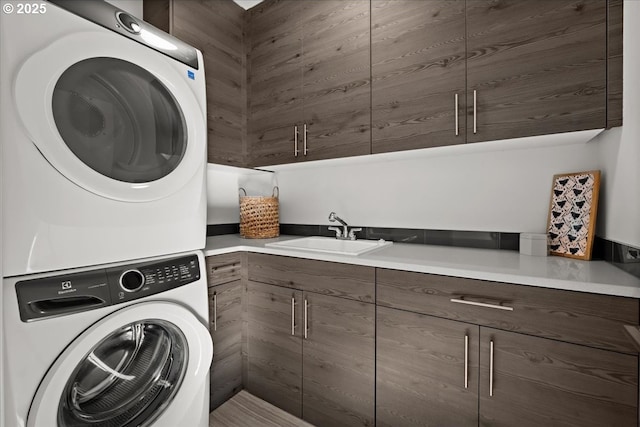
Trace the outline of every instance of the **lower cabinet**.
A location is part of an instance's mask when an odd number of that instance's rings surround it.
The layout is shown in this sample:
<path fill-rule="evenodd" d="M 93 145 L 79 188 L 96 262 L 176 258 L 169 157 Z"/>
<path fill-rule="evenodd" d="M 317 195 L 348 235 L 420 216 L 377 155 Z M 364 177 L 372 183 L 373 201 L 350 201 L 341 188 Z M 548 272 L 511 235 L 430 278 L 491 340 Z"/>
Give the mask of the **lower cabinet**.
<path fill-rule="evenodd" d="M 374 426 L 375 354 L 375 305 L 336 297 L 304 292 L 303 313 L 306 306 L 307 321 L 303 323 L 303 419 L 317 426 Z"/>
<path fill-rule="evenodd" d="M 377 426 L 471 426 L 538 427 L 543 426 L 610 427 L 637 426 L 638 378 L 638 360 L 635 356 L 515 333 L 390 308 L 378 307 L 377 320 L 377 363 L 376 404 Z"/>
<path fill-rule="evenodd" d="M 546 426 L 581 427 L 638 427 L 638 356 L 619 338 L 625 321 L 637 325 L 638 300 L 430 275 L 377 269 L 377 318 L 376 413 L 378 426 L 453 426 L 534 427 Z"/>
<path fill-rule="evenodd" d="M 482 327 L 480 355 L 480 426 L 502 426 L 535 427 L 542 426 L 617 427 L 638 425 L 638 358 L 635 356 L 515 333 Z"/>
<path fill-rule="evenodd" d="M 635 299 L 415 273 L 251 253 L 246 259 L 233 254 L 207 258 L 212 338 L 214 342 L 214 358 L 211 370 L 211 405 L 213 409 L 244 387 L 252 394 L 318 427 L 351 426 L 412 427 L 416 426 L 575 427 L 638 427 L 638 355 L 622 334 L 623 324 L 636 325 L 640 314 L 640 303 Z M 248 260 L 247 277 L 240 279 L 242 260 Z"/>
<path fill-rule="evenodd" d="M 478 427 L 479 326 L 385 307 L 377 307 L 376 425 L 392 427 L 407 426 L 437 426 Z"/>
<path fill-rule="evenodd" d="M 248 329 L 247 343 L 248 361 L 246 386 L 249 392 L 298 417 L 302 416 L 302 345 L 300 337 L 300 327 L 302 320 L 300 306 L 302 299 L 302 292 L 280 287 L 249 281 L 247 287 L 247 313 Z"/>
<path fill-rule="evenodd" d="M 242 284 L 240 279 L 228 283 L 208 288 L 209 306 L 210 332 L 213 343 L 213 359 L 210 371 L 210 410 L 215 409 L 242 389 Z"/>
<path fill-rule="evenodd" d="M 248 286 L 248 391 L 255 395 L 317 426 L 374 426 L 375 354 L 375 305 L 368 303 L 249 281 Z"/>

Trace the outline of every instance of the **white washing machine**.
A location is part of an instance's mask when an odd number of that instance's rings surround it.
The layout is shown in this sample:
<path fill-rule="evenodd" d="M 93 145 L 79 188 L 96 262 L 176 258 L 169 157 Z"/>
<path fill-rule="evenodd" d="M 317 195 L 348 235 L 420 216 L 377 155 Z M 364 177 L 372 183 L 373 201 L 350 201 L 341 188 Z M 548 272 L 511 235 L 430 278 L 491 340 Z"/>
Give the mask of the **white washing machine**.
<path fill-rule="evenodd" d="M 165 427 L 208 427 L 209 399 L 209 369 L 212 358 L 212 342 L 206 326 L 208 317 L 207 290 L 204 258 L 201 252 L 190 252 L 167 258 L 155 258 L 134 264 L 117 264 L 3 280 L 5 398 L 3 418 L 6 426 L 17 427 L 135 427 L 142 426 Z"/>
<path fill-rule="evenodd" d="M 206 100 L 203 58 L 198 50 L 101 0 L 53 0 L 39 3 L 4 1 L 0 21 L 0 143 L 2 147 L 3 241 L 3 277 L 143 258 L 204 248 L 206 235 Z"/>

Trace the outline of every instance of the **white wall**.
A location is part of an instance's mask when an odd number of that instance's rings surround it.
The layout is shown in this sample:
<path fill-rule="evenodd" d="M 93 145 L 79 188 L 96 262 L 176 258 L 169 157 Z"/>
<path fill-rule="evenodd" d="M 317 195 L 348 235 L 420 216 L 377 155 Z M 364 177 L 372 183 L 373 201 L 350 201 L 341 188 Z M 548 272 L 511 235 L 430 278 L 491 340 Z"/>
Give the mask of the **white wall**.
<path fill-rule="evenodd" d="M 598 145 L 583 143 L 548 147 L 548 138 L 525 141 L 498 141 L 490 143 L 422 150 L 406 153 L 408 158 L 396 160 L 388 156 L 374 156 L 367 164 L 354 161 L 331 167 L 317 167 L 277 171 L 281 192 L 281 223 L 328 224 L 327 218 L 329 211 L 335 211 L 351 224 L 365 226 L 517 232 L 544 232 L 548 213 L 552 176 L 561 173 L 597 168 Z M 563 138 L 559 135 L 551 140 Z"/>
<path fill-rule="evenodd" d="M 244 188 L 249 196 L 268 196 L 272 194 L 273 187 L 277 185 L 275 174 L 265 172 L 218 165 L 208 164 L 207 175 L 207 198 L 208 202 L 207 225 L 239 223 L 239 188 Z"/>

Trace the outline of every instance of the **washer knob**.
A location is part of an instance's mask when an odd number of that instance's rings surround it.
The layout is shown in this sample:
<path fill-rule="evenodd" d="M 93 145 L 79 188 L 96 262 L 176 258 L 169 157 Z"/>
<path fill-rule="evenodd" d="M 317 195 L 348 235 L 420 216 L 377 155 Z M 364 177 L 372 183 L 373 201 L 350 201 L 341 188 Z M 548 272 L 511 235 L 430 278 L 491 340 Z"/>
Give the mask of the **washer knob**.
<path fill-rule="evenodd" d="M 121 287 L 128 292 L 135 292 L 140 290 L 144 286 L 145 282 L 145 277 L 139 270 L 133 269 L 125 271 L 121 274 L 119 282 Z"/>

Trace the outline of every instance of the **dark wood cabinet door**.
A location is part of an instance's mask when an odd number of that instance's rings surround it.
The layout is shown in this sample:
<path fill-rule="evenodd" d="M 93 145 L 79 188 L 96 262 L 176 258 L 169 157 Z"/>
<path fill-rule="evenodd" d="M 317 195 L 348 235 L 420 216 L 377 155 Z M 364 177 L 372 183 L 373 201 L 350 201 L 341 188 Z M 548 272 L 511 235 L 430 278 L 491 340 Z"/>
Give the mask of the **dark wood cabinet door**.
<path fill-rule="evenodd" d="M 247 343 L 248 359 L 247 388 L 250 393 L 298 417 L 302 417 L 302 342 L 300 336 L 302 321 L 302 292 L 276 286 L 249 281 L 247 291 L 247 303 L 248 331 Z"/>
<path fill-rule="evenodd" d="M 170 24 L 171 34 L 180 39 L 201 50 L 204 58 L 207 98 L 208 162 L 237 166 L 245 166 L 245 148 L 243 144 L 243 132 L 245 115 L 244 96 L 244 42 L 243 38 L 244 10 L 232 1 L 212 1 L 180 0 L 171 2 L 170 9 L 171 13 Z"/>
<path fill-rule="evenodd" d="M 377 426 L 401 427 L 416 426 L 478 426 L 478 372 L 479 326 L 378 306 L 377 310 L 376 403 L 376 414 Z M 468 344 L 465 353 L 465 336 Z M 465 362 L 467 368 L 465 381 Z"/>
<path fill-rule="evenodd" d="M 210 323 L 209 327 L 212 340 L 214 356 L 210 372 L 210 410 L 215 409 L 242 389 L 242 284 L 241 279 L 224 284 L 208 288 L 209 300 L 209 315 Z"/>
<path fill-rule="evenodd" d="M 307 126 L 307 153 L 302 152 L 304 160 L 313 160 L 370 154 L 370 19 L 369 2 L 360 0 L 323 0 L 302 2 L 305 6 L 302 14 L 303 36 L 303 121 Z"/>
<path fill-rule="evenodd" d="M 606 80 L 607 0 L 467 0 L 467 142 L 474 142 L 597 128 L 606 126 Z M 476 101 L 476 129 L 474 130 L 474 90 Z"/>
<path fill-rule="evenodd" d="M 481 331 L 480 370 L 480 426 L 537 427 L 542 426 L 609 427 L 638 426 L 638 355 L 630 355 L 482 327 Z M 490 396 L 491 352 L 491 342 L 493 342 L 493 390 Z"/>
<path fill-rule="evenodd" d="M 466 94 L 465 87 L 466 58 L 465 41 L 465 0 L 371 0 L 372 60 L 372 152 L 377 153 L 465 143 Z"/>
<path fill-rule="evenodd" d="M 295 0 L 266 1 L 249 12 L 249 46 L 248 60 L 249 88 L 248 92 L 249 106 L 248 126 L 249 158 L 250 166 L 261 166 L 294 162 L 303 155 L 301 150 L 297 157 L 295 153 L 295 138 L 299 137 L 298 148 L 302 150 L 302 24 L 300 19 L 303 3 Z M 298 136 L 294 131 L 298 125 Z"/>
<path fill-rule="evenodd" d="M 304 301 L 307 306 L 306 337 L 303 341 L 303 419 L 319 427 L 348 426 L 374 426 L 375 361 L 375 305 L 331 296 L 308 293 L 304 293 Z"/>

